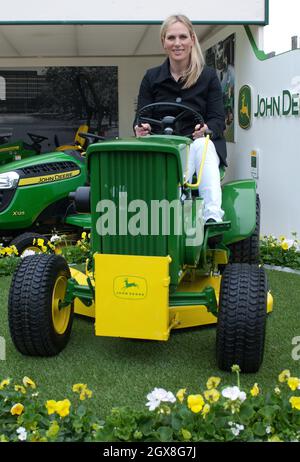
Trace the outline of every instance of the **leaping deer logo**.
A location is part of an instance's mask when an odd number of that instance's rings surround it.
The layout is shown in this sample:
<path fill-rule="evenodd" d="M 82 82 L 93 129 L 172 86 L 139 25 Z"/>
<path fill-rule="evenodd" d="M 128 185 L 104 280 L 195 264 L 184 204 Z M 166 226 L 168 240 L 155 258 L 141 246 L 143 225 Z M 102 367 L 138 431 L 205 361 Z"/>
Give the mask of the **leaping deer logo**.
<path fill-rule="evenodd" d="M 242 95 L 241 100 L 242 98 L 242 103 L 240 111 L 241 116 L 243 113 L 249 120 L 249 113 L 248 106 L 249 105 L 245 104 L 245 97 L 246 99 L 245 95 Z"/>
<path fill-rule="evenodd" d="M 128 282 L 128 278 L 124 279 L 124 287 L 122 288 L 127 289 L 131 287 L 137 287 L 138 289 L 138 284 L 137 284 L 134 282 Z"/>

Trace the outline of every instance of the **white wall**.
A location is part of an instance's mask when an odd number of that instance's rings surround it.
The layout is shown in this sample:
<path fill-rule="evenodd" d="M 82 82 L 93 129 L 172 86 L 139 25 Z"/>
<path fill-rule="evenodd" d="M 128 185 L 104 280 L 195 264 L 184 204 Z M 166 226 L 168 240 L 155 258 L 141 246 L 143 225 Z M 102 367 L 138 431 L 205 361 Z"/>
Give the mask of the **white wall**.
<path fill-rule="evenodd" d="M 300 49 L 273 57 L 264 61 L 259 61 L 256 57 L 243 27 L 226 27 L 217 36 L 204 44 L 206 48 L 223 39 L 232 33 L 236 32 L 235 79 L 235 144 L 229 143 L 229 161 L 230 165 L 228 178 L 247 178 L 251 177 L 250 162 L 250 154 L 253 149 L 259 150 L 259 177 L 257 181 L 262 204 L 261 227 L 262 233 L 290 236 L 291 232 L 296 231 L 300 238 L 300 143 L 298 139 L 300 124 L 300 117 L 295 115 L 258 118 L 252 117 L 252 127 L 245 131 L 238 126 L 238 94 L 240 87 L 246 84 L 252 88 L 252 108 L 255 113 L 257 94 L 267 97 L 282 95 L 282 90 L 288 89 L 294 93 L 300 93 Z"/>

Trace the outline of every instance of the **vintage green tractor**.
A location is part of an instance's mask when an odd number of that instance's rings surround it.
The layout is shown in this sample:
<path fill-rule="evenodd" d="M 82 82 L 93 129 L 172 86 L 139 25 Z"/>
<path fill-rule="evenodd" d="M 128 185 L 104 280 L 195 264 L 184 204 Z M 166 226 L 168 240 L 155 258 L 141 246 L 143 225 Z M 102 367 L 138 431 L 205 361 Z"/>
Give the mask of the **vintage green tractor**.
<path fill-rule="evenodd" d="M 172 127 L 180 118 L 168 117 L 158 121 L 163 135 L 107 141 L 89 146 L 87 153 L 90 189 L 79 189 L 74 196 L 91 214 L 91 259 L 87 262 L 85 274 L 69 267 L 60 255 L 38 255 L 24 258 L 13 277 L 9 295 L 8 309 L 11 337 L 16 348 L 24 355 L 50 356 L 58 354 L 66 345 L 69 340 L 74 312 L 95 318 L 95 335 L 167 341 L 171 330 L 217 323 L 216 349 L 218 367 L 228 371 L 233 364 L 238 364 L 245 373 L 258 371 L 263 359 L 267 312 L 272 310 L 272 296 L 268 293 L 265 270 L 257 264 L 253 264 L 253 236 L 257 231 L 257 212 L 256 185 L 253 180 L 234 181 L 223 185 L 224 222 L 218 223 L 203 223 L 203 200 L 190 194 L 197 185 L 187 183 L 184 172 L 191 140 L 187 137 L 177 136 Z M 201 165 L 197 183 L 201 180 Z"/>

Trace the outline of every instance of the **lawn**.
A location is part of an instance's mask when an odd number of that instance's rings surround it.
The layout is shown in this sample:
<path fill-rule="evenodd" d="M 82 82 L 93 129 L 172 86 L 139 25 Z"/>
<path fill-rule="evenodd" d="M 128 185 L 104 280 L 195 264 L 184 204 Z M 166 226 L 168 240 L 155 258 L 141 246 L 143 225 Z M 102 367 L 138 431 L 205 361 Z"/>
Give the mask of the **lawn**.
<path fill-rule="evenodd" d="M 24 375 L 31 377 L 38 385 L 41 400 L 60 399 L 72 396 L 71 385 L 80 382 L 87 383 L 94 393 L 93 404 L 98 410 L 99 417 L 104 417 L 112 407 L 126 405 L 142 408 L 146 401 L 146 395 L 155 387 L 162 387 L 174 392 L 183 387 L 187 387 L 190 393 L 199 393 L 199 387 L 204 387 L 208 377 L 212 375 L 220 375 L 226 383 L 235 378 L 228 373 L 222 373 L 218 371 L 215 358 L 215 327 L 209 327 L 173 332 L 168 342 L 157 342 L 95 337 L 93 321 L 89 319 L 75 318 L 70 342 L 67 347 L 59 356 L 51 358 L 35 358 L 23 356 L 16 351 L 9 335 L 7 320 L 7 299 L 10 281 L 10 277 L 2 277 L 0 281 L 0 335 L 6 339 L 6 361 L 0 361 L 0 379 L 9 377 L 20 382 Z M 242 375 L 242 386 L 249 387 L 258 382 L 265 391 L 276 383 L 278 373 L 287 368 L 295 375 L 300 375 L 300 362 L 292 359 L 292 339 L 300 335 L 300 276 L 281 272 L 268 271 L 269 284 L 275 300 L 274 312 L 269 316 L 267 324 L 267 336 L 264 362 L 258 374 Z"/>

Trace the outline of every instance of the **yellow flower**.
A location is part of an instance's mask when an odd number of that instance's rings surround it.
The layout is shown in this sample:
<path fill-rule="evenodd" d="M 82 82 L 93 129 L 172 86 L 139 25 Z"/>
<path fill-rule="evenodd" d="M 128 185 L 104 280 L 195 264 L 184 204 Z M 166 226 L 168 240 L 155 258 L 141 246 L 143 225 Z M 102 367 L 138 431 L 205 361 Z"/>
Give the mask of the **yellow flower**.
<path fill-rule="evenodd" d="M 71 402 L 67 399 L 63 400 L 56 403 L 56 408 L 55 410 L 57 414 L 61 417 L 64 417 L 68 415 L 70 411 Z"/>
<path fill-rule="evenodd" d="M 13 405 L 10 411 L 12 415 L 21 415 L 24 409 L 24 406 L 20 403 L 15 403 L 17 404 Z"/>
<path fill-rule="evenodd" d="M 81 237 L 82 239 L 86 239 L 87 233 L 86 232 L 82 232 Z"/>
<path fill-rule="evenodd" d="M 0 390 L 4 389 L 4 388 L 10 384 L 10 379 L 8 378 L 3 380 L 2 380 L 0 384 Z"/>
<path fill-rule="evenodd" d="M 74 384 L 72 388 L 72 391 L 78 393 L 80 393 L 87 388 L 87 385 L 82 383 L 77 383 L 79 384 Z"/>
<path fill-rule="evenodd" d="M 10 247 L 15 255 L 18 255 L 19 254 L 17 249 L 15 245 L 14 245 L 10 246 Z"/>
<path fill-rule="evenodd" d="M 288 370 L 284 370 L 279 374 L 278 379 L 280 383 L 282 383 L 286 382 L 290 376 L 290 371 Z"/>
<path fill-rule="evenodd" d="M 288 250 L 289 246 L 287 242 L 285 241 L 284 240 L 281 244 L 281 248 L 284 250 Z"/>
<path fill-rule="evenodd" d="M 253 397 L 259 396 L 258 395 L 260 392 L 260 390 L 257 383 L 256 382 L 250 392 Z"/>
<path fill-rule="evenodd" d="M 48 400 L 45 405 L 47 409 L 48 413 L 48 415 L 54 414 L 56 411 L 56 401 L 54 400 Z"/>
<path fill-rule="evenodd" d="M 289 377 L 287 382 L 289 387 L 292 391 L 294 391 L 299 387 L 300 383 L 300 379 L 296 377 Z"/>
<path fill-rule="evenodd" d="M 15 385 L 14 390 L 18 392 L 18 391 L 22 393 L 22 394 L 26 394 L 26 391 L 25 387 L 24 387 L 21 385 Z"/>
<path fill-rule="evenodd" d="M 46 246 L 41 246 L 41 249 L 43 253 L 46 253 L 48 249 L 47 248 Z"/>
<path fill-rule="evenodd" d="M 44 245 L 44 239 L 40 238 L 37 239 L 37 244 L 39 247 L 43 247 Z"/>
<path fill-rule="evenodd" d="M 185 393 L 186 393 L 186 388 L 183 388 L 179 390 L 176 395 L 177 398 L 180 402 L 181 403 L 183 402 Z"/>
<path fill-rule="evenodd" d="M 196 394 L 198 395 L 189 395 L 187 400 L 188 404 L 188 406 L 191 410 L 191 411 L 195 413 L 199 413 L 202 409 L 204 404 L 204 400 L 201 394 Z"/>
<path fill-rule="evenodd" d="M 29 386 L 34 389 L 36 388 L 36 384 L 33 381 L 33 380 L 26 376 L 22 380 L 25 387 Z"/>
<path fill-rule="evenodd" d="M 217 388 L 221 381 L 221 378 L 217 377 L 210 377 L 208 380 L 206 385 L 208 390 L 212 389 Z"/>
<path fill-rule="evenodd" d="M 286 237 L 282 235 L 280 236 L 279 237 L 280 242 L 281 241 L 285 241 L 286 239 Z"/>
<path fill-rule="evenodd" d="M 300 411 L 300 397 L 293 396 L 289 399 L 290 405 L 291 403 L 292 408 L 294 408 Z"/>
<path fill-rule="evenodd" d="M 204 419 L 205 419 L 206 415 L 210 412 L 210 406 L 209 404 L 205 404 L 203 408 L 201 413 Z"/>
<path fill-rule="evenodd" d="M 279 387 L 275 387 L 274 390 L 274 391 L 276 395 L 280 395 L 281 393 L 281 391 Z"/>
<path fill-rule="evenodd" d="M 220 396 L 220 395 L 219 391 L 215 389 L 210 389 L 212 390 L 206 390 L 204 393 L 205 399 L 210 402 L 217 402 L 219 400 Z"/>

